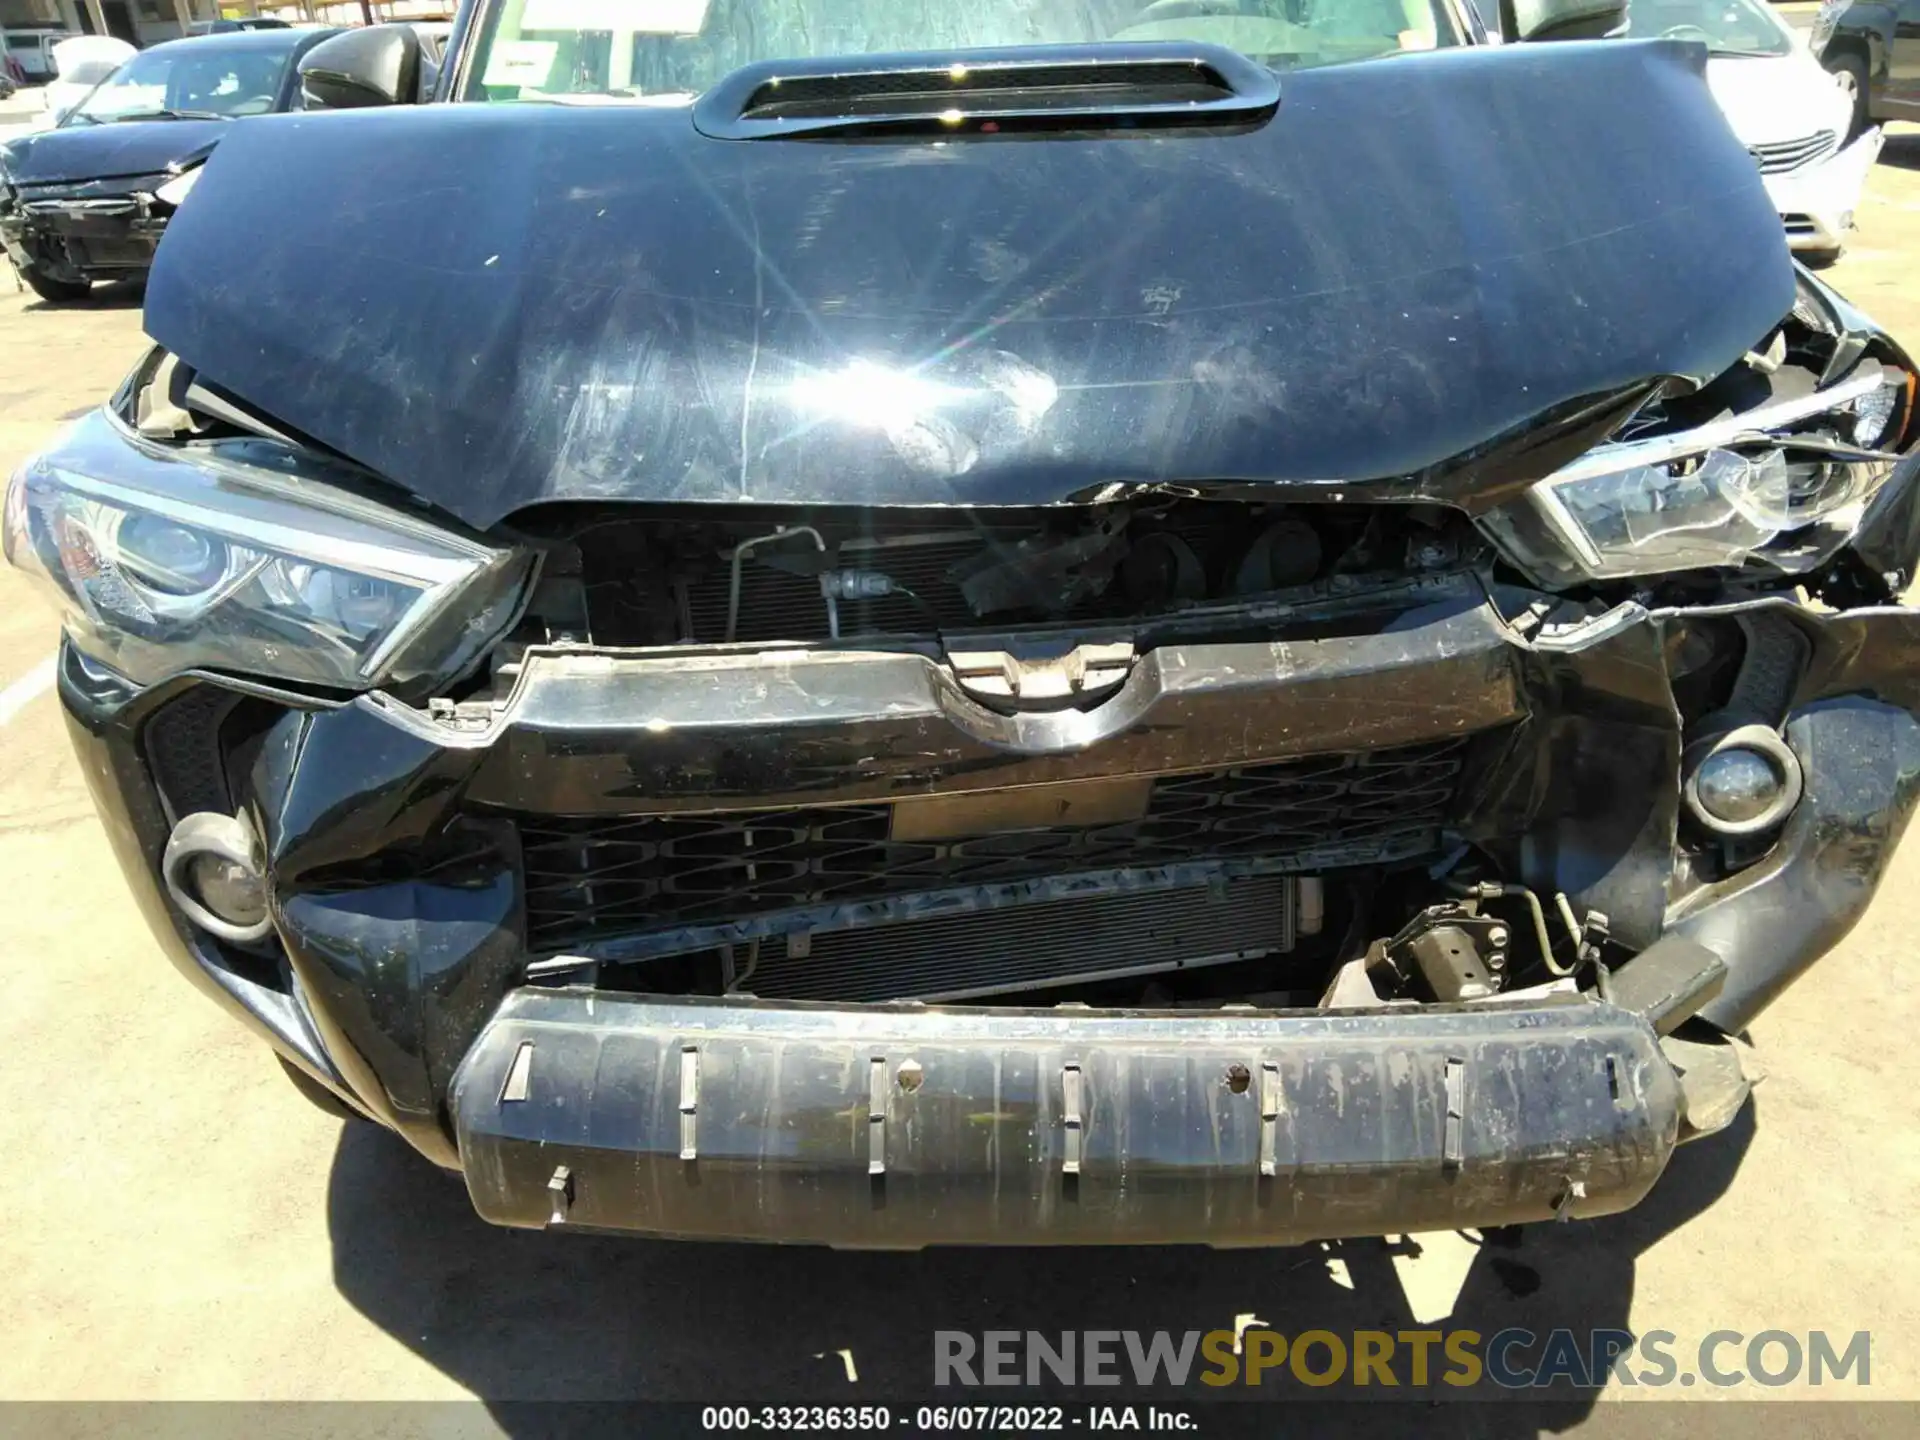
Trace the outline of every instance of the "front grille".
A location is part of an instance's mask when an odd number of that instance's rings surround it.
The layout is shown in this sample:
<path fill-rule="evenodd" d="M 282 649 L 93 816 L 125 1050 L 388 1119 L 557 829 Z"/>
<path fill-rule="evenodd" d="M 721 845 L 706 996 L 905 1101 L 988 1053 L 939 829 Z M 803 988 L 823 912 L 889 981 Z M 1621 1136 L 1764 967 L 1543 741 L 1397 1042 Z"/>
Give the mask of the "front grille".
<path fill-rule="evenodd" d="M 948 1001 L 1216 965 L 1286 953 L 1294 943 L 1296 879 L 1263 875 L 1226 884 L 1135 894 L 1074 898 L 997 911 L 955 915 L 815 937 L 800 947 L 791 936 L 764 942 L 753 970 L 738 987 L 763 998 L 869 1003 L 898 999 Z"/>
<path fill-rule="evenodd" d="M 1153 781 L 1141 816 L 1118 823 L 1016 830 L 949 840 L 894 840 L 891 806 L 881 805 L 621 817 L 520 817 L 530 945 L 549 952 L 617 936 L 739 920 L 759 914 L 961 888 L 1009 885 L 1050 877 L 1208 861 L 1260 860 L 1267 869 L 1330 869 L 1426 854 L 1436 849 L 1461 770 L 1464 741 L 1164 777 Z"/>
<path fill-rule="evenodd" d="M 1793 140 L 1750 146 L 1749 150 L 1763 174 L 1783 173 L 1796 170 L 1826 157 L 1838 148 L 1838 136 L 1833 130 L 1823 130 Z"/>
<path fill-rule="evenodd" d="M 173 820 L 202 810 L 225 814 L 233 812 L 220 744 L 220 729 L 239 700 L 231 691 L 209 684 L 196 686 L 163 706 L 147 721 L 142 738 L 152 777 Z"/>

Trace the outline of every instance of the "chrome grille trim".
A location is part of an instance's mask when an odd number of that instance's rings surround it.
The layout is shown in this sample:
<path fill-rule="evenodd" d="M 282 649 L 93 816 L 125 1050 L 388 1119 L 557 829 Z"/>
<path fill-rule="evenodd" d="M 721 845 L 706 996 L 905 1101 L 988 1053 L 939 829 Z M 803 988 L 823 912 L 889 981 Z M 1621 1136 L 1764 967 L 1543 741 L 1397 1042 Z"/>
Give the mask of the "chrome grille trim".
<path fill-rule="evenodd" d="M 1832 130 L 1822 130 L 1791 140 L 1751 146 L 1749 150 L 1763 174 L 1787 173 L 1804 167 L 1826 158 L 1838 149 L 1839 136 Z"/>

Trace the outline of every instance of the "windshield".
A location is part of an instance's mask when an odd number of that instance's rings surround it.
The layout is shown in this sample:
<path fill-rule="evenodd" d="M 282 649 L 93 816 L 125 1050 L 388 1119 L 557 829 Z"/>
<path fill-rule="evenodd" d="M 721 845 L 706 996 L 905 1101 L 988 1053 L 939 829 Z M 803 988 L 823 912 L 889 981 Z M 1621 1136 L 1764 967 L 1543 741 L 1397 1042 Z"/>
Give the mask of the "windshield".
<path fill-rule="evenodd" d="M 80 125 L 180 115 L 226 118 L 269 113 L 274 107 L 293 49 L 231 48 L 196 41 L 177 49 L 158 49 L 136 55 L 87 96 L 62 123 Z"/>
<path fill-rule="evenodd" d="M 1195 41 L 1225 45 L 1279 69 L 1317 66 L 1462 43 L 1445 0 L 499 0 L 472 69 L 468 98 L 506 100 L 585 96 L 636 99 L 691 96 L 742 64 L 773 59 L 1104 41 Z"/>
<path fill-rule="evenodd" d="M 1713 53 L 1780 57 L 1792 51 L 1791 33 L 1768 10 L 1763 0 L 1630 0 L 1627 34 L 1635 38 L 1673 38 L 1705 42 Z"/>

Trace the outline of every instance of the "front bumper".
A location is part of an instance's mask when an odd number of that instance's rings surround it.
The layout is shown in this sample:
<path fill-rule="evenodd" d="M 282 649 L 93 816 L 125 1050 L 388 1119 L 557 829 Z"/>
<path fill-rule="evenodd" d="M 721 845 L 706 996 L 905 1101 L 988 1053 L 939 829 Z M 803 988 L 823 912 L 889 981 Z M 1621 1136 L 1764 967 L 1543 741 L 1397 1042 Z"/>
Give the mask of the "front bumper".
<path fill-rule="evenodd" d="M 1657 1180 L 1677 1139 L 1681 1087 L 1644 1019 L 1580 1000 L 1447 1011 L 1221 1015 L 691 1003 L 574 991 L 527 991 L 510 996 L 472 1048 L 454 1081 L 452 1109 L 469 1190 L 481 1216 L 500 1225 L 640 1231 L 663 1236 L 909 1248 L 938 1243 L 1185 1243 L 1268 1246 L 1368 1234 L 1445 1230 L 1607 1214 L 1634 1205 Z"/>
<path fill-rule="evenodd" d="M 0 218 L 0 244 L 18 269 L 37 271 L 57 280 L 72 282 L 120 279 L 143 274 L 148 270 L 171 213 L 168 207 L 156 205 L 146 193 L 105 195 L 87 194 L 55 199 L 20 198 Z"/>
<path fill-rule="evenodd" d="M 1838 251 L 1852 231 L 1867 177 L 1885 140 L 1882 130 L 1876 127 L 1825 160 L 1798 170 L 1763 176 L 1763 182 L 1782 219 L 1789 246 L 1793 251 L 1817 254 Z"/>
<path fill-rule="evenodd" d="M 149 916 L 180 968 L 295 1063 L 442 1164 L 464 1169 L 481 1213 L 505 1223 L 566 1225 L 887 1245 L 987 1239 L 1188 1239 L 1249 1243 L 1599 1213 L 1633 1204 L 1658 1175 L 1686 1109 L 1647 1024 L 1597 1002 L 1356 1013 L 1030 1011 L 744 1004 L 638 993 L 663 952 L 762 939 L 776 956 L 795 926 L 864 946 L 931 912 L 960 922 L 1036 913 L 1046 887 L 1028 879 L 701 919 L 585 944 L 585 989 L 529 984 L 535 944 L 522 843 L 530 811 L 626 826 L 673 816 L 991 794 L 1107 776 L 1175 775 L 1441 743 L 1458 752 L 1445 827 L 1389 861 L 1424 866 L 1444 844 L 1471 843 L 1525 883 L 1611 917 L 1613 941 L 1631 953 L 1678 934 L 1716 951 L 1729 972 L 1703 1017 L 1737 1032 L 1864 913 L 1920 794 L 1920 612 L 1888 607 L 1824 613 L 1776 600 L 1653 613 L 1631 604 L 1562 625 L 1516 628 L 1526 596 L 1490 597 L 1469 577 L 1433 577 L 1275 617 L 1272 642 L 1161 647 L 1101 706 L 1008 717 L 978 705 L 921 656 L 742 649 L 700 657 L 556 650 L 530 656 L 512 700 L 485 717 L 434 719 L 375 695 L 329 708 L 270 707 L 216 795 L 157 766 L 153 727 L 210 685 L 189 680 L 141 694 L 66 653 L 59 687 L 96 801 Z M 1806 639 L 1782 730 L 1806 777 L 1799 808 L 1768 853 L 1721 879 L 1703 879 L 1681 862 L 1684 727 L 1672 667 L 1719 628 L 1763 618 Z M 193 931 L 155 878 L 176 815 L 222 805 L 246 813 L 264 841 L 274 881 L 275 955 L 238 957 Z M 1298 849 L 1074 871 L 1079 897 L 1234 884 L 1248 874 L 1337 874 L 1356 854 L 1314 847 L 1311 824 Z M 1336 777 L 1340 799 L 1396 816 L 1412 801 Z M 1878 521 L 1875 545 L 1908 554 L 1906 509 Z M 1069 1133 L 1081 1145 L 1077 1200 L 1064 1192 Z M 1079 1126 L 1066 1124 L 1068 1068 L 1078 1070 Z"/>

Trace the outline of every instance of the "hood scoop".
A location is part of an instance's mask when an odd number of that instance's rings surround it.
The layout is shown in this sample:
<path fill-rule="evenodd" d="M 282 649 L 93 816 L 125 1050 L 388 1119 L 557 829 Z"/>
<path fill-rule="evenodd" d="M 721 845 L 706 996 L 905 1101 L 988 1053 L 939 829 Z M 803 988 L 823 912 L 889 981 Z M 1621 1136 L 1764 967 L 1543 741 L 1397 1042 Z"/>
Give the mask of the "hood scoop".
<path fill-rule="evenodd" d="M 1038 128 L 1079 130 L 1256 123 L 1273 115 L 1281 94 L 1275 73 L 1232 50 L 1206 44 L 1118 44 L 778 61 L 748 65 L 732 72 L 696 102 L 693 121 L 702 134 L 721 139 L 768 139 L 868 132 L 959 136 Z"/>

